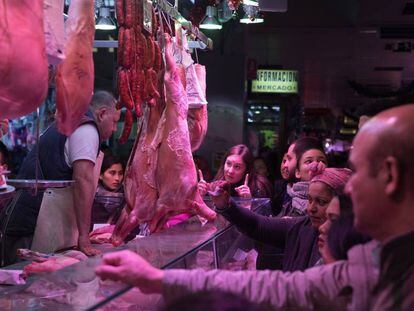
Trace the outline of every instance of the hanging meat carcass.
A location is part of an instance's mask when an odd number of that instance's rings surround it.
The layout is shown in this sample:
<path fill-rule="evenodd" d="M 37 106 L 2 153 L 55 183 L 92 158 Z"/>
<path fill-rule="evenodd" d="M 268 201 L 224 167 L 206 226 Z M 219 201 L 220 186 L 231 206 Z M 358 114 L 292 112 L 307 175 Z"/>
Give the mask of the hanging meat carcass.
<path fill-rule="evenodd" d="M 35 110 L 44 100 L 47 94 L 48 78 L 48 68 L 45 47 L 45 41 L 43 23 L 43 0 L 15 0 L 11 1 L 0 1 L 0 112 L 0 119 L 7 118 L 15 118 L 29 113 Z"/>
<path fill-rule="evenodd" d="M 165 39 L 166 43 L 165 52 L 166 63 L 165 86 L 165 96 L 166 100 L 165 121 L 161 144 L 160 144 L 156 176 L 159 195 L 156 206 L 156 211 L 154 217 L 151 222 L 151 231 L 161 230 L 169 217 L 177 214 L 184 213 L 197 214 L 209 220 L 213 220 L 216 215 L 203 201 L 198 191 L 196 170 L 191 151 L 191 146 L 187 121 L 188 105 L 187 96 L 179 75 L 172 53 L 172 44 L 170 36 L 166 35 Z"/>
<path fill-rule="evenodd" d="M 153 217 L 158 194 L 155 178 L 155 172 L 157 168 L 158 150 L 160 135 L 160 131 L 158 127 L 162 111 L 162 107 L 157 106 L 153 107 L 148 107 L 142 118 L 140 126 L 141 128 L 131 154 L 129 162 L 126 169 L 124 185 L 125 197 L 127 204 L 126 208 L 124 208 L 115 228 L 112 238 L 112 242 L 115 246 L 122 244 L 126 236 L 140 223 L 150 221 Z"/>
<path fill-rule="evenodd" d="M 126 172 L 125 181 L 125 194 L 128 205 L 116 226 L 112 240 L 113 245 L 119 245 L 134 227 L 140 223 L 149 222 L 151 232 L 161 230 L 169 217 L 182 213 L 197 214 L 211 220 L 215 218 L 216 214 L 206 206 L 198 192 L 196 170 L 191 153 L 191 149 L 187 118 L 188 105 L 187 98 L 181 79 L 185 77 L 175 64 L 171 52 L 171 40 L 169 36 L 165 39 L 168 43 L 166 49 L 166 58 L 168 62 L 167 70 L 162 85 L 165 85 L 166 94 L 161 93 L 160 97 L 166 100 L 166 107 L 164 111 L 163 101 L 159 100 L 155 106 L 147 108 L 147 113 L 143 114 L 142 128 L 138 135 Z"/>
<path fill-rule="evenodd" d="M 86 112 L 93 94 L 94 80 L 93 47 L 93 42 L 95 30 L 94 13 L 94 4 L 93 0 L 71 0 L 69 11 L 69 16 L 65 26 L 66 28 L 67 41 L 65 51 L 66 59 L 57 67 L 56 82 L 56 100 L 57 108 L 56 117 L 59 131 L 66 135 L 70 135 L 76 128 L 80 119 Z"/>
<path fill-rule="evenodd" d="M 154 215 L 156 202 L 158 198 L 158 192 L 155 177 L 155 173 L 157 168 L 158 150 L 161 140 L 163 122 L 161 118 L 163 113 L 165 104 L 162 98 L 164 97 L 162 90 L 163 82 L 161 78 L 164 74 L 160 74 L 158 81 L 161 96 L 156 105 L 147 105 L 142 117 L 138 125 L 138 129 L 137 138 L 134 144 L 126 169 L 124 183 L 125 197 L 127 204 L 120 217 L 115 228 L 111 241 L 116 246 L 122 244 L 125 238 L 138 224 L 151 221 Z"/>

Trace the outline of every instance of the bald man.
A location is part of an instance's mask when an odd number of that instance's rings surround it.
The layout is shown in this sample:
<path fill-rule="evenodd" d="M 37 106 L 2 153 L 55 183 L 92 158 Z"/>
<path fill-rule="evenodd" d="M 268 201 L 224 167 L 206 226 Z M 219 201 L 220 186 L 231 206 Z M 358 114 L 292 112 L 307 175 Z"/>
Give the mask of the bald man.
<path fill-rule="evenodd" d="M 414 310 L 414 165 L 413 161 L 414 149 L 414 104 L 389 109 L 379 114 L 365 124 L 354 139 L 350 160 L 355 172 L 347 186 L 347 192 L 351 195 L 354 206 L 356 227 L 362 232 L 370 235 L 379 242 L 381 246 L 379 250 L 380 274 L 379 280 L 374 291 L 372 310 Z"/>

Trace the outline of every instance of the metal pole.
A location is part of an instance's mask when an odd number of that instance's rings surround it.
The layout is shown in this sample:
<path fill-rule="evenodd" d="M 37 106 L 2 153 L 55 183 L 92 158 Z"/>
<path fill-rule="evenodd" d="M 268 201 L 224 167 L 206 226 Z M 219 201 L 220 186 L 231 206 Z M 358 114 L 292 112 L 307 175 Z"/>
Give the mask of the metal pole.
<path fill-rule="evenodd" d="M 36 121 L 36 152 L 35 171 L 35 177 L 36 181 L 34 194 L 37 195 L 38 191 L 38 185 L 37 187 L 39 176 L 40 163 L 39 154 L 39 146 L 40 126 L 40 108 L 38 107 L 36 111 L 37 120 Z"/>
<path fill-rule="evenodd" d="M 217 269 L 219 268 L 218 254 L 217 251 L 217 242 L 215 237 L 213 240 L 213 248 L 214 264 L 214 268 Z"/>

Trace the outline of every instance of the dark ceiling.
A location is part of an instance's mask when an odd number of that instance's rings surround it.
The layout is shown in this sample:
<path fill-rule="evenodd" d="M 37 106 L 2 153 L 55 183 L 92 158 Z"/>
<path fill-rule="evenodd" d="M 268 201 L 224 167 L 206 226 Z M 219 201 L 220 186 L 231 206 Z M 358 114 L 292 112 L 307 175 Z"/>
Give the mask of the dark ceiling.
<path fill-rule="evenodd" d="M 287 0 L 288 4 L 288 11 L 284 13 L 265 12 L 266 18 L 263 27 L 374 27 L 382 25 L 405 25 L 414 23 L 414 1 L 404 0 L 343 0 L 339 1 L 325 0 Z M 182 0 L 179 5 L 186 13 L 194 6 L 190 0 Z M 215 2 L 211 0 L 195 1 L 204 4 Z M 406 13 L 412 14 L 404 14 L 403 11 L 408 3 Z M 276 2 L 279 0 L 272 0 Z"/>
<path fill-rule="evenodd" d="M 261 27 L 290 27 L 294 28 L 299 27 L 316 27 L 320 28 L 341 27 L 358 27 L 362 28 L 371 27 L 377 27 L 385 25 L 401 25 L 414 24 L 413 6 L 414 1 L 400 0 L 344 0 L 340 1 L 324 0 L 288 0 L 288 9 L 286 13 L 266 13 L 265 24 Z M 412 14 L 404 14 L 404 9 L 408 3 L 406 12 Z"/>

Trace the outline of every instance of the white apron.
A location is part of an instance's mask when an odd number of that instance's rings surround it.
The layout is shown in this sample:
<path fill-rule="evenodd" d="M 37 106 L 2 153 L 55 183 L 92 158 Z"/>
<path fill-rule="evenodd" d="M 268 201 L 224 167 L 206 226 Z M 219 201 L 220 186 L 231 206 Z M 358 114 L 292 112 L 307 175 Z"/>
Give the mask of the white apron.
<path fill-rule="evenodd" d="M 45 253 L 52 253 L 62 249 L 77 246 L 78 240 L 78 231 L 73 201 L 73 186 L 62 188 L 50 188 L 45 190 L 38 216 L 31 249 L 32 250 Z M 96 189 L 98 183 L 103 157 L 103 153 L 99 152 L 94 168 L 94 189 Z"/>

